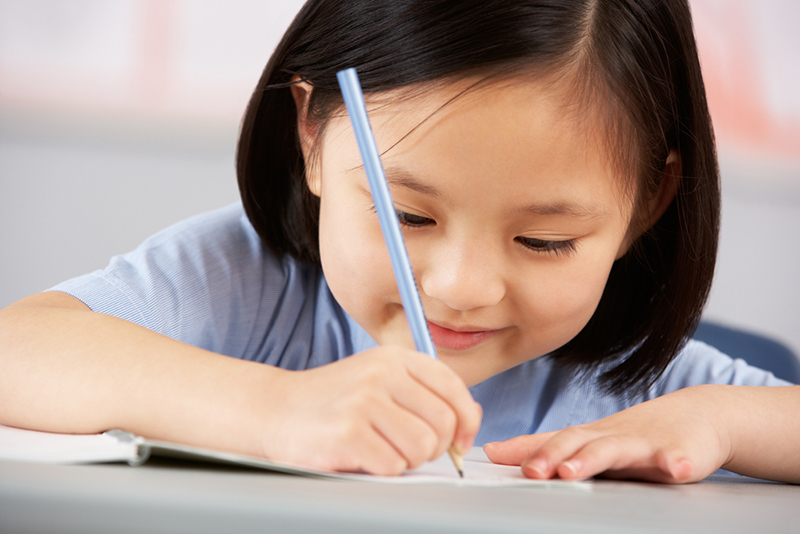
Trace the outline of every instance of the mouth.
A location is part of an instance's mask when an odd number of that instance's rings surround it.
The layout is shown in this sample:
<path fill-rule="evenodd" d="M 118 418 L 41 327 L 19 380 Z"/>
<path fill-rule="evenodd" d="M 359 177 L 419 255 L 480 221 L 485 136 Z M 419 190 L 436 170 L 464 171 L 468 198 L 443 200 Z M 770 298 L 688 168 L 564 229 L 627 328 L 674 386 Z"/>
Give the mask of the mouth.
<path fill-rule="evenodd" d="M 482 330 L 478 328 L 467 327 L 463 329 L 457 330 L 442 326 L 428 320 L 428 325 L 434 345 L 438 348 L 461 351 L 472 348 L 480 344 L 494 336 L 500 330 Z"/>

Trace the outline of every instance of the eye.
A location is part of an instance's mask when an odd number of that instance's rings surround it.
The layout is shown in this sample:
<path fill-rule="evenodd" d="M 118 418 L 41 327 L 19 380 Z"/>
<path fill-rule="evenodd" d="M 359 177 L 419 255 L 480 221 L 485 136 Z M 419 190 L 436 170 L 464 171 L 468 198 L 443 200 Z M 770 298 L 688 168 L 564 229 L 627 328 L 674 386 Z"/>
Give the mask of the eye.
<path fill-rule="evenodd" d="M 535 238 L 517 237 L 516 240 L 517 241 L 533 251 L 551 254 L 557 256 L 561 254 L 568 255 L 576 251 L 576 240 L 572 239 L 560 241 L 547 240 L 543 240 Z"/>
<path fill-rule="evenodd" d="M 416 227 L 420 227 L 429 225 L 435 222 L 433 219 L 411 214 L 397 210 L 396 211 L 397 217 L 401 225 L 405 226 Z"/>

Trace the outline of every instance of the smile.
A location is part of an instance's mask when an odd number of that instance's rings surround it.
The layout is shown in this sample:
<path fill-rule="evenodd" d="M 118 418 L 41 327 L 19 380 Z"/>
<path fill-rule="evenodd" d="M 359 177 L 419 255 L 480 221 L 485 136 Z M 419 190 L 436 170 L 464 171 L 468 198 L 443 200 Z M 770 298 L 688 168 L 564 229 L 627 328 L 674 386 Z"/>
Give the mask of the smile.
<path fill-rule="evenodd" d="M 442 349 L 457 350 L 466 350 L 474 347 L 494 336 L 500 330 L 477 330 L 472 328 L 463 330 L 455 330 L 438 325 L 428 320 L 428 326 L 435 346 Z"/>

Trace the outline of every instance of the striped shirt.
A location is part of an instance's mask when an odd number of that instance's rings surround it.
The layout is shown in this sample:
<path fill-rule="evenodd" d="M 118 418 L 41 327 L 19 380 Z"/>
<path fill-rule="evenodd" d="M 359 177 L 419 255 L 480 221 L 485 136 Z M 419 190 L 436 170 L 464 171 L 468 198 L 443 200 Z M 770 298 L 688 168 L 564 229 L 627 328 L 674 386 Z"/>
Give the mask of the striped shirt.
<path fill-rule="evenodd" d="M 288 256 L 278 260 L 262 243 L 239 203 L 183 221 L 154 235 L 130 253 L 114 257 L 106 268 L 52 287 L 76 297 L 94 311 L 119 317 L 183 342 L 232 357 L 260 362 L 291 370 L 301 370 L 323 365 L 376 346 L 375 342 L 335 301 L 320 269 L 300 263 Z M 773 375 L 731 358 L 700 342 L 690 341 L 651 389 L 641 396 L 621 398 L 604 393 L 595 382 L 602 368 L 586 380 L 577 381 L 552 366 L 549 357 L 535 358 L 469 388 L 473 396 L 482 406 L 485 414 L 475 445 L 525 434 L 548 431 L 597 420 L 640 402 L 688 386 L 701 384 L 788 385 Z"/>

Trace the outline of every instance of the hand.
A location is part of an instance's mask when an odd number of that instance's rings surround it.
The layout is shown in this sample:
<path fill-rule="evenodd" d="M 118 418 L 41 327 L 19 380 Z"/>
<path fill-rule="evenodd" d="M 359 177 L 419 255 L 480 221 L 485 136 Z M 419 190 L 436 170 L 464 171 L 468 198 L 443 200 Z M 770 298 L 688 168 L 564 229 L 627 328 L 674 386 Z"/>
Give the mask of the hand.
<path fill-rule="evenodd" d="M 444 364 L 423 354 L 400 347 L 382 346 L 315 369 L 286 373 L 269 408 L 263 451 L 268 458 L 324 469 L 347 471 L 363 470 L 377 475 L 395 475 L 438 457 L 453 445 L 466 452 L 471 447 L 480 424 L 482 409 L 472 398 L 463 380 Z"/>
<path fill-rule="evenodd" d="M 488 443 L 484 448 L 490 460 L 496 463 L 508 465 L 520 465 L 525 476 L 538 479 L 549 479 L 557 476 L 563 479 L 583 479 L 598 475 L 610 478 L 643 480 L 668 483 L 685 483 L 701 480 L 725 464 L 731 455 L 731 443 L 727 432 L 718 429 L 718 412 L 723 409 L 723 400 L 714 395 L 714 390 L 694 386 L 640 404 L 598 421 L 554 432 L 522 436 L 504 442 Z"/>

